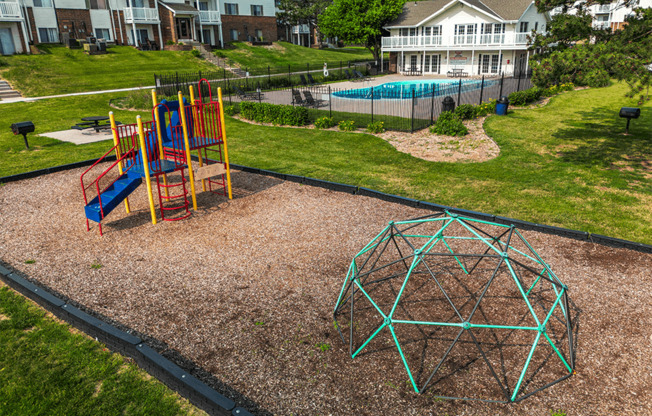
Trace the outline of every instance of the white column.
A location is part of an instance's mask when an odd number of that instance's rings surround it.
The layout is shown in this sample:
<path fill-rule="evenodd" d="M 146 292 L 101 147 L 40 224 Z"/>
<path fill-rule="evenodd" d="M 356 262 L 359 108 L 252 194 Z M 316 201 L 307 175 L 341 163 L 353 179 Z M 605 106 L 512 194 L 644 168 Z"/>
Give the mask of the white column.
<path fill-rule="evenodd" d="M 526 66 L 525 71 L 527 77 L 527 72 L 529 68 L 529 50 L 527 50 L 526 62 Z"/>
<path fill-rule="evenodd" d="M 137 35 L 135 21 L 133 24 L 132 22 L 133 36 L 133 44 L 136 48 L 137 47 L 139 46 L 137 42 Z"/>
<path fill-rule="evenodd" d="M 450 65 L 450 51 L 451 50 L 447 49 L 447 63 L 446 68 L 447 72 L 451 70 Z"/>
<path fill-rule="evenodd" d="M 472 53 L 471 66 L 470 75 L 474 75 L 473 72 L 475 66 L 474 63 L 474 54 L 475 50 L 473 49 L 472 48 Z"/>
<path fill-rule="evenodd" d="M 159 39 L 159 50 L 163 50 L 163 47 L 164 43 L 162 38 L 162 34 L 160 20 L 158 24 L 157 24 Z"/>
<path fill-rule="evenodd" d="M 425 74 L 425 65 L 426 51 L 424 48 L 423 54 L 421 66 L 421 69 L 422 75 Z"/>
<path fill-rule="evenodd" d="M 499 69 L 499 75 L 502 71 L 504 66 L 503 67 L 503 62 L 502 51 L 503 50 L 499 49 Z"/>
<path fill-rule="evenodd" d="M 27 54 L 31 54 L 31 51 L 29 45 L 29 35 L 26 28 L 25 21 L 21 21 L 21 28 L 23 32 L 23 37 L 25 48 L 25 53 Z"/>
<path fill-rule="evenodd" d="M 400 66 L 399 64 L 400 71 L 398 72 L 403 71 L 404 73 L 405 69 L 404 67 L 403 69 L 404 56 L 404 52 L 405 51 L 401 50 L 401 57 Z"/>
<path fill-rule="evenodd" d="M 223 47 L 223 39 L 222 24 L 220 23 L 219 27 L 219 31 L 218 36 L 219 34 L 219 39 L 220 47 Z"/>

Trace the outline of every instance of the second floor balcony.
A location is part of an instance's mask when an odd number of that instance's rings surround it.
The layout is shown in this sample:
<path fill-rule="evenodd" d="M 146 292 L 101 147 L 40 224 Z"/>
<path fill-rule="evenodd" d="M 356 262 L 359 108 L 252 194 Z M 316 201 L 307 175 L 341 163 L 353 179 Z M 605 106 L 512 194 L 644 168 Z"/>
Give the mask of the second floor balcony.
<path fill-rule="evenodd" d="M 134 23 L 139 24 L 155 24 L 159 23 L 159 17 L 157 9 L 153 8 L 130 7 L 126 7 L 124 10 L 125 23 L 130 24 Z"/>
<path fill-rule="evenodd" d="M 302 24 L 298 25 L 292 26 L 291 31 L 292 34 L 308 34 L 310 33 L 310 29 L 308 24 Z"/>
<path fill-rule="evenodd" d="M 0 21 L 13 21 L 20 20 L 22 17 L 20 6 L 17 1 L 0 1 Z"/>
<path fill-rule="evenodd" d="M 221 24 L 221 19 L 220 12 L 218 11 L 200 10 L 199 13 L 199 17 L 202 24 Z"/>
<path fill-rule="evenodd" d="M 451 47 L 459 47 L 466 48 L 470 47 L 507 46 L 526 46 L 528 42 L 528 38 L 529 32 L 517 33 L 513 33 L 490 34 L 472 34 L 448 36 L 394 36 L 382 38 L 382 47 L 386 50 L 418 50 Z"/>

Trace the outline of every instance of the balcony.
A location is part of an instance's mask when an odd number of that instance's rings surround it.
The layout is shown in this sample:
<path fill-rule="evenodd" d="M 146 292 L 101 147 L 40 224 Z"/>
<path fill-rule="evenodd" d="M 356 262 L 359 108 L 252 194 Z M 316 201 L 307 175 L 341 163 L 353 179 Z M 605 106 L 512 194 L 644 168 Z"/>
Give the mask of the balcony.
<path fill-rule="evenodd" d="M 395 36 L 382 38 L 382 47 L 386 50 L 410 50 L 439 49 L 449 47 L 462 48 L 462 49 L 474 47 L 491 47 L 526 46 L 528 41 L 527 37 L 530 33 L 526 33 L 480 34 L 447 36 Z"/>
<path fill-rule="evenodd" d="M 598 30 L 602 30 L 609 29 L 611 26 L 609 21 L 597 21 L 593 23 L 593 28 Z"/>
<path fill-rule="evenodd" d="M 21 10 L 18 2 L 4 1 L 0 1 L 0 21 L 12 21 L 21 20 L 22 18 Z"/>
<path fill-rule="evenodd" d="M 291 31 L 292 34 L 309 34 L 310 30 L 309 25 L 305 24 L 300 24 L 302 25 L 298 25 L 292 26 Z"/>
<path fill-rule="evenodd" d="M 146 8 L 126 7 L 124 10 L 124 15 L 125 23 L 130 24 L 134 23 L 137 24 L 155 24 L 159 23 L 159 17 L 157 9 L 151 8 Z"/>
<path fill-rule="evenodd" d="M 204 11 L 200 10 L 199 13 L 200 20 L 202 24 L 221 24 L 221 19 L 220 12 L 218 11 Z"/>
<path fill-rule="evenodd" d="M 607 4 L 605 5 L 599 5 L 595 6 L 595 13 L 598 14 L 606 14 L 610 13 L 611 9 L 611 5 Z"/>

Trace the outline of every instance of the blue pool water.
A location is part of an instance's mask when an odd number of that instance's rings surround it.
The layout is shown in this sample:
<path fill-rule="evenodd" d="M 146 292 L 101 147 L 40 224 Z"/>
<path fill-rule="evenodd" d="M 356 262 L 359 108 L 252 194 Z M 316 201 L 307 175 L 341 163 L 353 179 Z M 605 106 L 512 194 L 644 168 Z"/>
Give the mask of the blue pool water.
<path fill-rule="evenodd" d="M 457 94 L 460 80 L 444 79 L 435 79 L 431 80 L 406 81 L 386 83 L 373 87 L 334 92 L 333 95 L 340 98 L 363 99 L 371 99 L 373 94 L 373 100 L 382 99 L 405 99 L 415 97 L 421 97 L 440 96 L 453 94 Z M 481 87 L 482 80 L 462 80 L 462 92 L 472 91 Z M 499 81 L 493 80 L 485 80 L 484 85 L 485 87 L 493 85 Z"/>

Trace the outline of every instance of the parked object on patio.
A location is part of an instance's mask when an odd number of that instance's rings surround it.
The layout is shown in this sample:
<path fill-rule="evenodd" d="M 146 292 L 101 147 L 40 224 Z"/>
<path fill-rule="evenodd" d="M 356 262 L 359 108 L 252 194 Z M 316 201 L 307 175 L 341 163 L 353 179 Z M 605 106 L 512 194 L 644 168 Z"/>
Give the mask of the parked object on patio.
<path fill-rule="evenodd" d="M 450 112 L 454 111 L 456 105 L 455 102 L 452 97 L 448 96 L 446 96 L 442 101 L 442 112 L 446 112 L 448 111 Z"/>
<path fill-rule="evenodd" d="M 242 90 L 239 86 L 235 85 L 231 86 L 241 100 L 259 100 L 263 98 L 263 97 L 262 93 L 258 92 L 246 92 Z"/>
<path fill-rule="evenodd" d="M 358 70 L 353 70 L 354 75 L 360 80 L 365 81 L 370 81 L 371 79 L 371 77 L 365 75 Z"/>
<path fill-rule="evenodd" d="M 353 77 L 352 76 L 349 72 L 348 69 L 345 69 L 344 71 L 345 77 L 346 75 L 347 80 L 352 80 Z"/>
<path fill-rule="evenodd" d="M 627 118 L 626 133 L 624 134 L 629 134 L 629 130 L 630 120 L 639 118 L 640 114 L 640 108 L 624 107 L 623 106 L 620 110 L 619 115 L 621 118 Z"/>
<path fill-rule="evenodd" d="M 304 90 L 303 92 L 305 99 L 305 101 L 306 105 L 317 108 L 323 106 L 327 105 L 327 101 L 319 99 L 314 99 L 311 92 L 308 90 Z"/>
<path fill-rule="evenodd" d="M 411 220 L 391 222 L 353 258 L 334 309 L 334 324 L 353 359 L 363 351 L 367 362 L 394 344 L 415 392 L 448 399 L 455 398 L 505 402 L 519 401 L 571 376 L 574 372 L 573 313 L 577 313 L 568 299 L 568 290 L 516 227 L 444 211 Z"/>
<path fill-rule="evenodd" d="M 307 105 L 306 101 L 302 98 L 299 90 L 293 89 L 292 88 L 293 103 L 294 105 L 298 105 L 302 106 Z"/>
<path fill-rule="evenodd" d="M 453 68 L 447 72 L 447 76 L 450 77 L 467 77 L 470 75 L 462 69 L 460 68 Z"/>
<path fill-rule="evenodd" d="M 25 121 L 24 122 L 12 123 L 11 127 L 13 134 L 16 135 L 20 134 L 23 136 L 25 145 L 28 150 L 29 148 L 28 142 L 25 134 L 30 133 L 35 131 L 35 127 L 32 121 Z"/>
<path fill-rule="evenodd" d="M 496 102 L 496 109 L 495 113 L 498 115 L 506 115 L 507 113 L 508 108 L 509 104 L 509 100 L 507 96 L 501 96 Z"/>
<path fill-rule="evenodd" d="M 301 85 L 305 86 L 309 86 L 309 85 L 304 74 L 300 74 L 300 77 Z"/>

